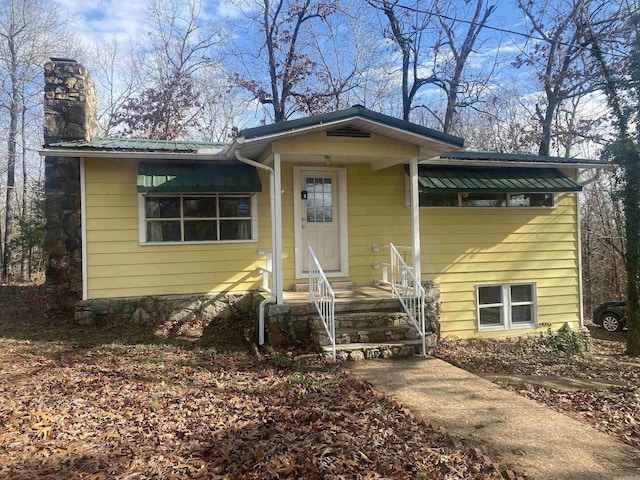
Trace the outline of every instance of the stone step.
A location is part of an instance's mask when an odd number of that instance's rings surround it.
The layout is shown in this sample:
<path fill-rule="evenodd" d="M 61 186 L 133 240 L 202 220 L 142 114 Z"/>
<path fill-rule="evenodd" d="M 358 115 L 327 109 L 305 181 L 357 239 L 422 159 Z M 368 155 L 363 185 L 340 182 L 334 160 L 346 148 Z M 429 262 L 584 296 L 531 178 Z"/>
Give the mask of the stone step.
<path fill-rule="evenodd" d="M 343 314 L 350 313 L 383 312 L 383 313 L 402 312 L 403 310 L 401 303 L 396 298 L 359 299 L 356 301 L 351 301 L 347 298 L 342 298 L 338 297 L 335 304 L 335 313 L 336 317 Z M 285 310 L 293 316 L 313 316 L 317 315 L 317 311 L 314 305 L 310 302 L 300 303 L 289 305 L 269 305 L 269 315 L 277 314 L 278 310 Z"/>
<path fill-rule="evenodd" d="M 339 280 L 335 281 L 331 281 L 329 282 L 334 292 L 338 290 L 353 290 L 357 288 L 357 284 L 355 282 L 347 280 Z M 296 283 L 291 285 L 291 291 L 298 292 L 309 292 L 309 282 L 305 283 Z"/>
<path fill-rule="evenodd" d="M 355 343 L 336 345 L 336 359 L 340 361 L 344 361 L 348 360 L 355 361 L 380 358 L 407 357 L 421 353 L 421 339 L 409 340 L 397 342 Z M 332 346 L 321 346 L 321 351 L 328 356 L 332 356 Z"/>
<path fill-rule="evenodd" d="M 403 325 L 398 326 L 375 327 L 364 329 L 342 329 L 336 330 L 335 336 L 336 344 L 373 343 L 413 340 L 420 338 L 414 326 Z M 325 346 L 331 343 L 327 334 L 323 326 L 322 330 L 314 330 L 313 335 L 316 344 L 320 346 Z"/>
<path fill-rule="evenodd" d="M 344 312 L 336 315 L 335 322 L 335 326 L 336 330 L 349 328 L 356 329 L 363 329 L 380 327 L 403 326 L 414 326 L 406 313 L 395 311 L 368 311 L 366 312 Z M 324 330 L 324 326 L 318 315 L 312 321 L 311 325 L 314 330 Z"/>

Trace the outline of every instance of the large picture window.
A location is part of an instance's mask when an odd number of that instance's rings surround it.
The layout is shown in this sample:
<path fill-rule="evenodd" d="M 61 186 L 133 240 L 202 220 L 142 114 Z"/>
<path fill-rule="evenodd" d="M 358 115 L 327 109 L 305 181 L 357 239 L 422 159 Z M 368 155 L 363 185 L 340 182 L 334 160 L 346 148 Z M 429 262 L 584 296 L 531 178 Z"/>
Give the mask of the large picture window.
<path fill-rule="evenodd" d="M 247 194 L 222 195 L 224 194 L 200 195 L 185 194 L 163 196 L 141 195 L 141 212 L 145 213 L 141 227 L 141 241 L 145 243 L 250 241 L 255 239 L 255 209 L 253 197 Z"/>
<path fill-rule="evenodd" d="M 519 284 L 484 285 L 477 287 L 478 331 L 485 331 L 535 327 L 537 324 L 536 283 L 524 283 Z"/>

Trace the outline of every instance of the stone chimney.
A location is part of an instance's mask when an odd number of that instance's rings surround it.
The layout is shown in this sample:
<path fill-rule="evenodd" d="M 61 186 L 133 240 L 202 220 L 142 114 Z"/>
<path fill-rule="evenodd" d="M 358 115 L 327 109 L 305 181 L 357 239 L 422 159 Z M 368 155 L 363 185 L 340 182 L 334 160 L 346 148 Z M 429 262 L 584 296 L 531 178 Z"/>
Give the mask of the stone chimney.
<path fill-rule="evenodd" d="M 45 86 L 44 121 L 44 142 L 49 151 L 45 159 L 45 204 L 46 224 L 45 249 L 47 256 L 46 278 L 49 295 L 49 306 L 54 308 L 71 307 L 83 298 L 81 205 L 80 157 L 56 155 L 54 144 L 58 142 L 88 141 L 98 134 L 96 90 L 94 83 L 86 68 L 74 60 L 53 58 L 44 67 Z"/>
<path fill-rule="evenodd" d="M 61 141 L 87 141 L 99 134 L 99 128 L 97 118 L 97 102 L 95 85 L 92 78 L 85 67 L 74 60 L 55 58 L 44 65 L 45 89 L 45 101 L 44 138 L 46 146 Z"/>

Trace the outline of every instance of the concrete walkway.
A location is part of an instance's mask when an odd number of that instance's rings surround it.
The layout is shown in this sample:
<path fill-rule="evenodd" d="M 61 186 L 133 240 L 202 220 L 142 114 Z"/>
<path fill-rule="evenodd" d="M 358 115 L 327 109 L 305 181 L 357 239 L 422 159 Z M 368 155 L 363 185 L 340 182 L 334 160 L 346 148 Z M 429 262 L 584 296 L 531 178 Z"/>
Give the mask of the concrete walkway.
<path fill-rule="evenodd" d="M 574 479 L 578 480 L 613 479 L 640 479 L 640 451 L 597 431 L 591 427 L 500 387 L 490 382 L 435 358 L 417 359 L 377 360 L 353 363 L 348 367 L 352 373 L 371 383 L 379 390 L 400 402 L 414 413 L 430 421 L 437 426 L 444 426 L 451 435 L 464 440 L 469 445 L 480 448 L 496 460 L 512 469 L 517 473 L 533 479 Z"/>

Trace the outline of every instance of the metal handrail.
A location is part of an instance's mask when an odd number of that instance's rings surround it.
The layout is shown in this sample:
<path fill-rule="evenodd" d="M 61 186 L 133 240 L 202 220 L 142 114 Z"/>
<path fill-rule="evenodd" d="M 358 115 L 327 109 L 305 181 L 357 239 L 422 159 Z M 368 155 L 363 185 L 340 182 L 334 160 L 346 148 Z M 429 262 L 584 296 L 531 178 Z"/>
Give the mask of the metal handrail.
<path fill-rule="evenodd" d="M 416 277 L 413 269 L 408 266 L 395 246 L 390 243 L 391 257 L 390 269 L 391 269 L 389 282 L 393 295 L 397 297 L 417 330 L 422 340 L 422 354 L 426 356 L 426 340 L 425 323 L 424 304 L 425 290 L 421 283 Z"/>
<path fill-rule="evenodd" d="M 262 274 L 262 284 L 259 288 L 259 290 L 270 294 L 272 293 L 272 288 L 271 288 L 273 268 L 273 255 L 271 250 L 264 250 L 265 260 L 265 266 L 259 266 L 257 269 L 260 274 Z"/>
<path fill-rule="evenodd" d="M 334 362 L 336 358 L 335 323 L 335 294 L 311 246 L 308 247 L 309 255 L 309 289 L 311 301 L 315 306 L 319 314 L 332 345 L 332 355 Z"/>

